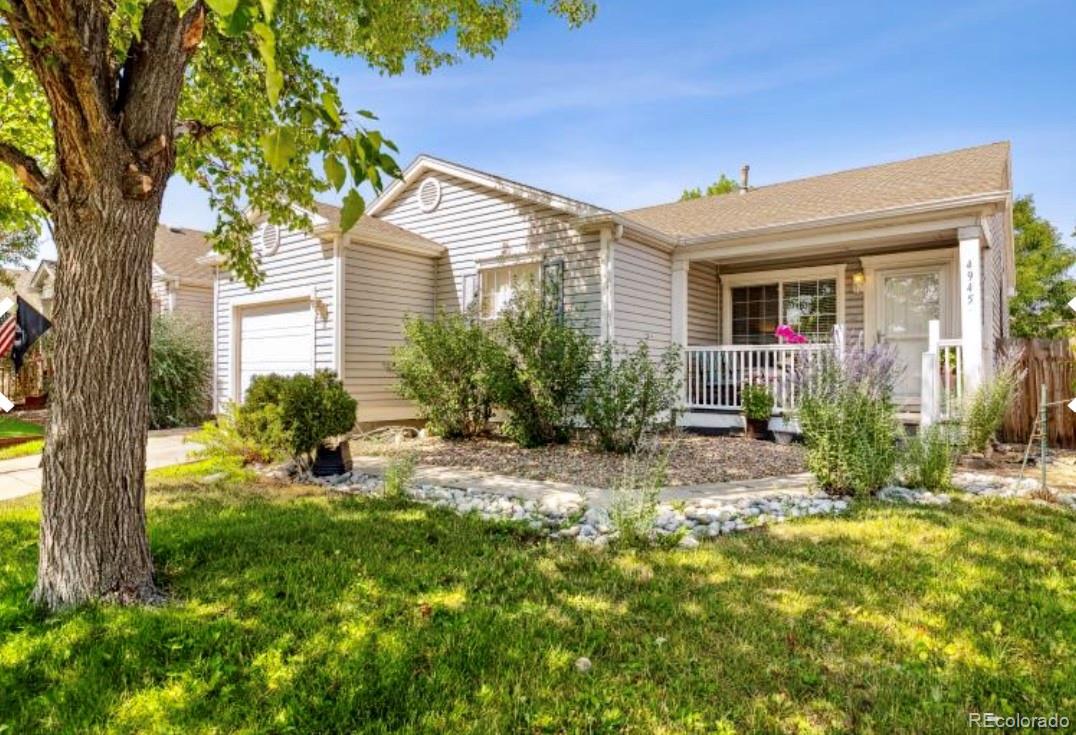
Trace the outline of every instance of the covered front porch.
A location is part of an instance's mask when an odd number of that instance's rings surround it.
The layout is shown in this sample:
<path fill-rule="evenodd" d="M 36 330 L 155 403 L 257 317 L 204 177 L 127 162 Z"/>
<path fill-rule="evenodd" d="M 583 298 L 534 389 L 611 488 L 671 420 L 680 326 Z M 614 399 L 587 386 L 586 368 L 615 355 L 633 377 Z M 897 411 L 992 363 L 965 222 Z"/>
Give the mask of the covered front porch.
<path fill-rule="evenodd" d="M 672 278 L 674 340 L 683 345 L 685 356 L 683 424 L 689 427 L 732 428 L 742 427 L 742 387 L 749 383 L 766 385 L 775 400 L 771 428 L 791 428 L 785 422 L 796 409 L 799 396 L 798 374 L 823 351 L 862 340 L 867 346 L 882 342 L 892 345 L 904 370 L 896 394 L 902 420 L 909 424 L 926 424 L 955 416 L 965 392 L 980 383 L 993 356 L 984 339 L 983 260 L 985 238 L 979 226 L 949 222 L 920 223 L 921 231 L 887 236 L 884 228 L 875 228 L 873 238 L 855 242 L 839 234 L 793 255 L 779 243 L 685 248 L 674 256 Z M 807 340 L 797 345 L 774 334 L 782 324 Z"/>

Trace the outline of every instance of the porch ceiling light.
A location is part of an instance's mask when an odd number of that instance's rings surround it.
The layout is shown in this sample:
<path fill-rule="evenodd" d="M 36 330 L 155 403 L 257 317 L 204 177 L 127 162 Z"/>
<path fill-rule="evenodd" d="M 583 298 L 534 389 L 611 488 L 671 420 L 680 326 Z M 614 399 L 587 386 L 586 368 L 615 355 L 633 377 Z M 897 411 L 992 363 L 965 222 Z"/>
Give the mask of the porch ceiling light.
<path fill-rule="evenodd" d="M 861 271 L 852 274 L 852 279 L 853 289 L 856 294 L 862 294 L 865 282 L 865 274 Z"/>

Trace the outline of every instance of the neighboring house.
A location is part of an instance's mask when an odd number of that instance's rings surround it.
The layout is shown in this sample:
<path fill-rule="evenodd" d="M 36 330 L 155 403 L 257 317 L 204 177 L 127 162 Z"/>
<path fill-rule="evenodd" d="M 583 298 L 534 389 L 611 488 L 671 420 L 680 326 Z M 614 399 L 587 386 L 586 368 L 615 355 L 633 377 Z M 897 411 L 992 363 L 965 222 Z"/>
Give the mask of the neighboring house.
<path fill-rule="evenodd" d="M 429 316 L 439 309 L 456 310 L 476 302 L 483 317 L 494 317 L 511 296 L 513 281 L 528 274 L 559 285 L 565 318 L 596 337 L 630 345 L 645 339 L 655 350 L 676 343 L 686 347 L 685 425 L 728 427 L 739 424 L 739 387 L 746 380 L 767 381 L 777 397 L 777 417 L 794 406 L 794 367 L 833 338 L 893 343 L 907 369 L 898 390 L 907 421 L 936 420 L 959 392 L 980 382 L 992 369 L 996 341 L 1008 333 L 1007 302 L 1014 279 L 1009 144 L 994 144 L 754 188 L 744 182 L 740 193 L 616 212 L 436 158 L 419 156 L 349 233 L 339 232 L 337 209 L 319 204 L 312 233 L 282 232 L 262 221 L 255 242 L 266 280 L 252 292 L 220 270 L 215 281 L 216 406 L 240 398 L 255 374 L 335 369 L 358 402 L 360 423 L 415 418 L 415 408 L 395 395 L 388 362 L 406 314 Z M 811 339 L 808 345 L 779 345 L 773 330 L 785 323 Z"/>
<path fill-rule="evenodd" d="M 188 228 L 182 228 L 159 224 L 155 236 L 151 293 L 153 313 L 180 313 L 203 319 L 208 323 L 212 318 L 214 269 L 197 261 L 206 251 L 207 245 L 204 233 Z M 42 260 L 34 271 L 12 270 L 7 271 L 16 281 L 15 289 L 0 287 L 0 297 L 16 292 L 47 317 L 52 316 L 56 262 L 52 260 Z"/>

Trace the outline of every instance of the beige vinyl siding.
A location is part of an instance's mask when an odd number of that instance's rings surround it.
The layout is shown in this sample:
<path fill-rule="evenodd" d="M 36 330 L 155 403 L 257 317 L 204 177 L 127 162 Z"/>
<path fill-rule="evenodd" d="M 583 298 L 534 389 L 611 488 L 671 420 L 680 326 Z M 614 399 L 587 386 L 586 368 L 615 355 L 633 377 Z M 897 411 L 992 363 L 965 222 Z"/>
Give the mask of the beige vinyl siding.
<path fill-rule="evenodd" d="M 435 259 L 399 252 L 368 244 L 352 243 L 346 246 L 344 257 L 344 322 L 343 327 L 345 388 L 359 401 L 358 420 L 362 422 L 412 418 L 418 416 L 415 407 L 398 396 L 393 388 L 397 380 L 389 367 L 392 348 L 403 343 L 402 330 L 405 315 L 432 317 L 434 311 Z"/>
<path fill-rule="evenodd" d="M 387 221 L 445 246 L 447 251 L 437 266 L 437 306 L 450 310 L 459 309 L 462 303 L 465 277 L 477 277 L 479 264 L 495 266 L 497 257 L 516 258 L 530 256 L 543 259 L 564 259 L 565 309 L 569 319 L 596 337 L 600 332 L 600 302 L 599 238 L 597 233 L 582 235 L 570 225 L 571 215 L 543 205 L 512 197 L 504 193 L 442 174 L 431 174 L 442 184 L 441 204 L 432 212 L 423 212 L 417 203 L 416 190 L 426 178 L 420 178 L 404 191 L 378 216 Z"/>
<path fill-rule="evenodd" d="M 662 350 L 670 344 L 672 335 L 671 320 L 671 260 L 670 255 L 655 248 L 628 240 L 619 240 L 614 244 L 613 269 L 613 294 L 614 336 L 621 345 L 634 346 L 640 340 L 647 340 L 653 350 Z"/>
<path fill-rule="evenodd" d="M 317 299 L 314 322 L 315 368 L 334 368 L 333 336 L 335 309 L 333 302 L 334 284 L 334 250 L 332 242 L 324 242 L 307 233 L 282 232 L 279 249 L 274 255 L 263 257 L 261 267 L 265 279 L 253 292 L 241 281 L 222 271 L 218 275 L 218 295 L 215 313 L 215 349 L 217 405 L 219 410 L 225 402 L 233 400 L 231 393 L 232 345 L 234 330 L 232 322 L 234 300 L 255 295 L 271 300 L 274 294 L 287 295 L 283 292 L 301 289 L 312 291 Z"/>
<path fill-rule="evenodd" d="M 209 321 L 212 317 L 213 301 L 212 286 L 208 284 L 204 286 L 184 283 L 181 280 L 179 285 L 175 289 L 175 301 L 174 312 Z"/>
<path fill-rule="evenodd" d="M 720 293 L 716 267 L 713 263 L 701 262 L 690 263 L 688 293 L 688 345 L 720 345 Z"/>
<path fill-rule="evenodd" d="M 856 340 L 863 336 L 865 318 L 864 313 L 864 293 L 856 293 L 855 286 L 853 280 L 855 274 L 862 271 L 860 262 L 856 259 L 846 264 L 844 288 L 844 303 L 845 315 L 844 322 L 846 339 Z"/>

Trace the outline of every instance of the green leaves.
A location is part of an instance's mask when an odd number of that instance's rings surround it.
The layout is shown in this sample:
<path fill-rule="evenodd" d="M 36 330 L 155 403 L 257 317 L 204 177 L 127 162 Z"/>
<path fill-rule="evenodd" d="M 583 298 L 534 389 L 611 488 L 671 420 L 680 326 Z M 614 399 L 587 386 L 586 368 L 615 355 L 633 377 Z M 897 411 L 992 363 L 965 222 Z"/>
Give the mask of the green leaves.
<path fill-rule="evenodd" d="M 236 10 L 238 6 L 239 0 L 206 0 L 206 2 L 212 12 L 226 18 L 231 16 Z"/>
<path fill-rule="evenodd" d="M 344 198 L 341 214 L 340 225 L 341 231 L 346 232 L 352 228 L 362 215 L 365 209 L 365 203 L 362 197 L 356 189 L 352 188 Z"/>
<path fill-rule="evenodd" d="M 282 127 L 266 133 L 261 139 L 262 148 L 266 160 L 273 171 L 280 173 L 286 171 L 297 150 L 296 140 L 294 132 L 288 128 Z"/>
<path fill-rule="evenodd" d="M 326 176 L 330 184 L 338 191 L 342 188 L 346 180 L 346 170 L 337 155 L 330 153 L 325 156 L 324 163 L 324 168 Z"/>

